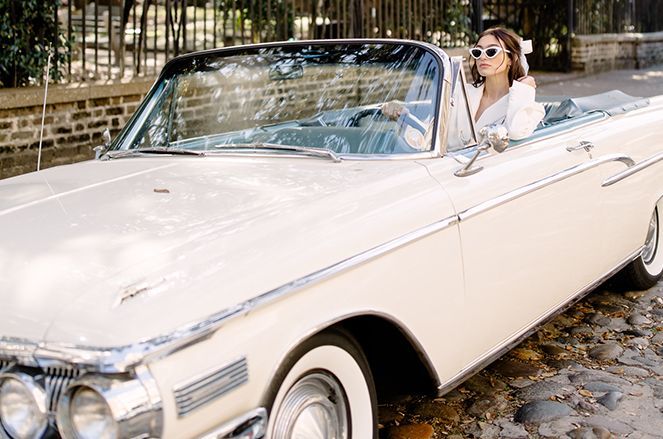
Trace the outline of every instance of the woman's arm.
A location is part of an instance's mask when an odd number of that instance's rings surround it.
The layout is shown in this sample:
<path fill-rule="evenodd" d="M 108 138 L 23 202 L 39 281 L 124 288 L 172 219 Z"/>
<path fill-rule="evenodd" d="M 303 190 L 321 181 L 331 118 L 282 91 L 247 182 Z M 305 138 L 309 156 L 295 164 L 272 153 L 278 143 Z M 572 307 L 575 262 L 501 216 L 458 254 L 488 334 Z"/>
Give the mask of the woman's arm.
<path fill-rule="evenodd" d="M 510 139 L 517 140 L 530 136 L 544 116 L 545 112 L 543 105 L 535 101 L 535 81 L 531 76 L 527 76 L 518 81 L 514 81 L 509 91 L 509 99 L 505 124 L 508 130 Z"/>

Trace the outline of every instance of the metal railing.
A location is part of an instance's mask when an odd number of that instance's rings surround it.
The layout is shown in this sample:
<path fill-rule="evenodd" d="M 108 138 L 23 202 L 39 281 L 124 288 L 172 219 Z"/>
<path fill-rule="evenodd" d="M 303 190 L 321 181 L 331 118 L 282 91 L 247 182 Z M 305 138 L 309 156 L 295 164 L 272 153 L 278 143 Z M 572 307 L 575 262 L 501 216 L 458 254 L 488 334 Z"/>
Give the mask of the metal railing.
<path fill-rule="evenodd" d="M 69 0 L 56 11 L 60 30 L 72 44 L 70 61 L 65 68 L 66 81 L 119 78 L 156 73 L 167 60 L 182 53 L 219 47 L 268 41 L 358 37 L 403 38 L 422 40 L 447 47 L 466 46 L 473 37 L 469 18 L 472 6 L 470 0 L 180 0 Z"/>
<path fill-rule="evenodd" d="M 58 36 L 45 37 L 60 55 L 55 57 L 56 69 L 63 74 L 54 76 L 65 82 L 126 78 L 156 74 L 167 60 L 182 53 L 232 45 L 278 40 L 359 37 L 404 38 L 422 40 L 444 47 L 459 47 L 469 45 L 480 31 L 492 25 L 505 25 L 535 41 L 535 51 L 530 57 L 531 67 L 540 69 L 567 70 L 570 66 L 570 40 L 573 34 L 617 32 L 650 32 L 663 30 L 663 0 L 322 0 L 43 0 L 55 4 L 54 19 Z M 26 83 L 39 83 L 41 78 L 32 78 Z"/>
<path fill-rule="evenodd" d="M 659 0 L 574 0 L 574 15 L 575 19 L 574 26 L 575 33 L 580 34 L 638 32 L 654 32 L 663 30 L 663 1 Z"/>

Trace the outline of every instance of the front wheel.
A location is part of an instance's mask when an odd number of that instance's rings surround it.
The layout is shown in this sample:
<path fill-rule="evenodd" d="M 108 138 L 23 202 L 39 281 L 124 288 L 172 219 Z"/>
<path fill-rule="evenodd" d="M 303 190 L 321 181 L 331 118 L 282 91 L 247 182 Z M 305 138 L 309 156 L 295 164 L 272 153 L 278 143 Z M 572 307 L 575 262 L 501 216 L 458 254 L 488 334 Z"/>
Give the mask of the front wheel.
<path fill-rule="evenodd" d="M 661 278 L 663 274 L 663 240 L 661 239 L 662 229 L 661 218 L 659 214 L 661 205 L 663 205 L 663 201 L 659 201 L 658 205 L 655 209 L 650 220 L 644 246 L 641 255 L 629 265 L 626 268 L 624 273 L 630 284 L 634 287 L 640 289 L 648 289 L 655 285 Z"/>
<path fill-rule="evenodd" d="M 298 347 L 290 357 L 289 364 L 285 365 L 272 390 L 273 400 L 271 407 L 267 437 L 273 439 L 360 439 L 377 437 L 376 397 L 372 376 L 365 357 L 358 345 L 350 336 L 337 332 L 326 332 L 313 337 Z"/>

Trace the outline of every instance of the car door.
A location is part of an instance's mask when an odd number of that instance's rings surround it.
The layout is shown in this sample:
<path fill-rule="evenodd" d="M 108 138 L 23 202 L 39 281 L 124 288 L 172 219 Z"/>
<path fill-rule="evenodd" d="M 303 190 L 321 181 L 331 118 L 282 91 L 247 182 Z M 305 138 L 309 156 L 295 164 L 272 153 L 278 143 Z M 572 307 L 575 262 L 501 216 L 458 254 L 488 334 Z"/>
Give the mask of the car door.
<path fill-rule="evenodd" d="M 467 367 L 496 351 L 584 289 L 600 276 L 604 263 L 600 252 L 603 235 L 599 225 L 601 177 L 601 163 L 593 161 L 579 142 L 583 132 L 600 119 L 599 115 L 571 128 L 551 127 L 516 145 L 511 145 L 503 154 L 483 153 L 470 168 L 479 171 L 463 177 L 457 172 L 476 150 L 476 146 L 463 149 L 426 163 L 430 173 L 448 193 L 458 211 L 466 291 L 464 329 L 468 342 L 465 357 Z M 454 99 L 455 106 L 462 105 L 459 99 Z"/>
<path fill-rule="evenodd" d="M 584 138 L 593 160 L 618 155 L 634 160 L 628 168 L 619 163 L 601 167 L 602 185 L 601 195 L 603 207 L 601 225 L 606 236 L 602 251 L 609 266 L 614 267 L 621 264 L 643 245 L 648 231 L 649 222 L 655 205 L 663 191 L 663 162 L 663 144 L 661 140 L 660 115 L 647 108 L 622 114 L 615 114 L 586 132 Z M 647 101 L 641 100 L 639 106 Z"/>

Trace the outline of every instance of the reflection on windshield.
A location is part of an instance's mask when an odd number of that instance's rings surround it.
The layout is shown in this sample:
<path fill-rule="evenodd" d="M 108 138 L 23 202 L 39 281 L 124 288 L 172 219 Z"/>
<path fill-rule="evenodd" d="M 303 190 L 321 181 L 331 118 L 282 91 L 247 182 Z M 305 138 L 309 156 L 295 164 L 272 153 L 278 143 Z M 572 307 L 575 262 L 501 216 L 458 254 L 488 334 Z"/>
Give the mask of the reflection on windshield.
<path fill-rule="evenodd" d="M 420 152 L 431 149 L 438 84 L 440 73 L 436 59 L 420 47 L 400 44 L 292 45 L 245 50 L 213 55 L 207 54 L 181 60 L 163 79 L 164 83 L 152 97 L 152 101 L 144 107 L 145 115 L 134 118 L 134 127 L 127 128 L 132 134 L 116 144 L 115 149 L 168 148 L 221 151 L 225 145 L 250 144 L 270 144 L 325 149 L 338 154 L 386 154 Z M 396 101 L 403 109 L 398 117 L 389 118 L 382 113 L 381 105 Z"/>

